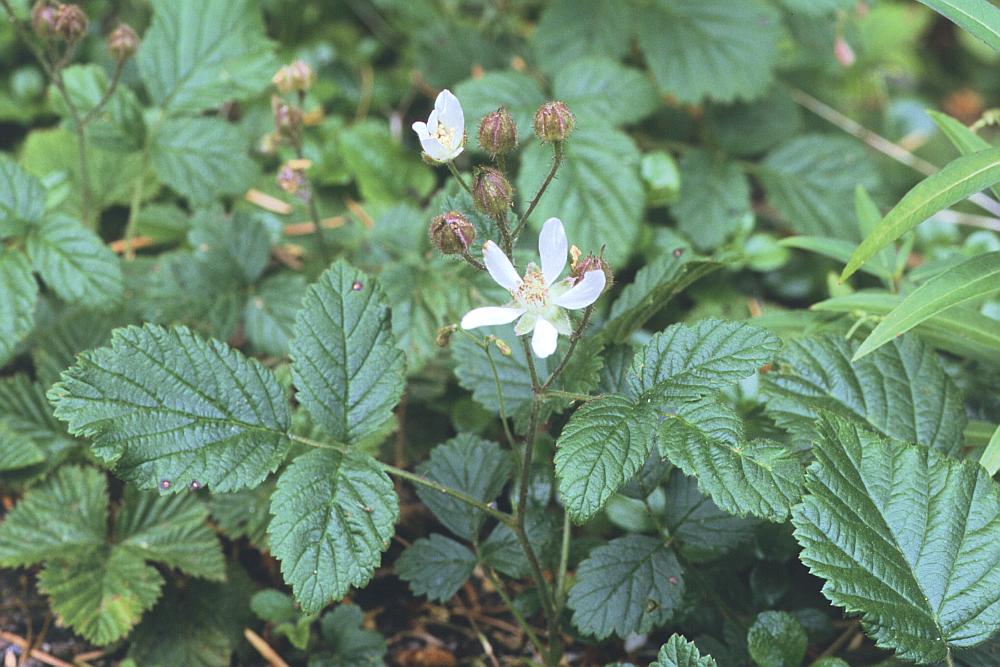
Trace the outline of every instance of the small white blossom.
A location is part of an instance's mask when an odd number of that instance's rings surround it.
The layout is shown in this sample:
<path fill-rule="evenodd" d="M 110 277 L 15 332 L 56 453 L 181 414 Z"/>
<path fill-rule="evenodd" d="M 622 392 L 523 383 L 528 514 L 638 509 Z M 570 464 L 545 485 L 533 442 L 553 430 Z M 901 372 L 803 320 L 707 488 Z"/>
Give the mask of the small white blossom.
<path fill-rule="evenodd" d="M 469 329 L 486 326 L 507 324 L 516 320 L 515 333 L 520 336 L 533 331 L 531 344 L 536 357 L 545 358 L 556 352 L 558 334 L 570 335 L 573 329 L 566 310 L 583 309 L 595 302 L 605 288 L 606 278 L 602 270 L 587 271 L 580 280 L 570 277 L 557 282 L 567 263 L 568 243 L 562 222 L 557 218 L 551 218 L 544 224 L 539 240 L 540 268 L 533 263 L 528 265 L 523 278 L 518 275 L 510 260 L 494 242 L 487 241 L 483 249 L 486 268 L 495 281 L 510 292 L 513 301 L 504 307 L 481 307 L 468 312 L 461 321 L 462 329 Z"/>
<path fill-rule="evenodd" d="M 432 159 L 438 162 L 448 162 L 453 160 L 464 150 L 465 136 L 465 124 L 464 113 L 459 100 L 446 88 L 436 97 L 434 110 L 430 114 L 427 122 L 416 122 L 411 125 L 419 138 L 424 152 Z"/>

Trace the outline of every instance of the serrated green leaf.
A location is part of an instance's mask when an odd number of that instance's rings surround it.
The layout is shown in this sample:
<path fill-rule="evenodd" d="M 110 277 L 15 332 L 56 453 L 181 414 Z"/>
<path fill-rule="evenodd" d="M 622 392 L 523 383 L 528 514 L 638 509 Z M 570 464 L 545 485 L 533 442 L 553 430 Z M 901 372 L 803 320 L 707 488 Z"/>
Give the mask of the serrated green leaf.
<path fill-rule="evenodd" d="M 281 561 L 283 578 L 291 585 L 296 598 L 306 612 L 319 612 L 329 601 L 343 598 L 352 586 L 361 587 L 369 581 L 391 539 L 399 513 L 398 500 L 391 481 L 372 457 L 354 452 L 345 453 L 329 449 L 317 449 L 295 459 L 280 477 L 271 502 L 272 519 L 268 531 L 272 553 Z"/>
<path fill-rule="evenodd" d="M 583 58 L 590 56 L 601 56 L 616 60 L 628 50 L 632 29 L 633 17 L 631 12 L 622 11 L 616 0 L 556 0 L 545 6 L 532 37 L 531 45 L 540 69 L 550 75 L 555 75 Z"/>
<path fill-rule="evenodd" d="M 758 615 L 748 632 L 747 639 L 749 652 L 756 665 L 760 667 L 799 667 L 806 653 L 808 638 L 804 629 L 795 617 L 786 612 L 774 611 L 767 611 Z"/>
<path fill-rule="evenodd" d="M 419 466 L 418 472 L 429 479 L 461 491 L 485 503 L 494 502 L 510 477 L 513 466 L 509 455 L 497 444 L 469 434 L 462 434 L 432 449 L 428 460 Z M 447 528 L 458 536 L 470 541 L 476 540 L 485 517 L 481 511 L 439 492 L 417 486 L 417 495 L 421 500 Z"/>
<path fill-rule="evenodd" d="M 13 249 L 5 248 L 0 250 L 0 364 L 4 364 L 13 354 L 21 341 L 32 329 L 34 323 L 35 309 L 38 293 L 37 283 L 32 273 L 31 266 L 24 254 Z"/>
<path fill-rule="evenodd" d="M 696 247 L 703 250 L 716 247 L 741 228 L 745 217 L 751 216 L 749 183 L 740 168 L 730 161 L 712 155 L 707 152 L 698 150 L 684 153 L 680 166 L 683 180 L 679 199 L 670 209 L 677 220 L 679 228 Z"/>
<path fill-rule="evenodd" d="M 249 139 L 236 127 L 218 118 L 182 118 L 165 120 L 154 133 L 150 149 L 150 163 L 161 181 L 195 204 L 204 204 L 224 195 L 242 194 L 257 180 L 259 169 L 248 153 Z"/>
<path fill-rule="evenodd" d="M 496 368 L 505 408 L 509 416 L 525 408 L 532 401 L 533 392 L 524 349 L 510 327 L 485 327 L 476 331 L 484 336 L 494 335 L 508 345 L 513 353 L 509 356 L 501 355 L 495 348 L 491 353 Z M 477 402 L 488 410 L 498 414 L 500 407 L 500 402 L 495 378 L 485 351 L 470 337 L 463 335 L 455 335 L 450 342 L 451 354 L 455 362 L 455 373 L 461 386 L 470 391 Z M 548 369 L 547 359 L 535 359 L 536 367 L 539 377 L 547 377 Z"/>
<path fill-rule="evenodd" d="M 732 409 L 714 399 L 705 399 L 680 405 L 674 413 L 663 413 L 664 420 L 659 427 L 658 443 L 661 453 L 687 474 L 697 477 L 701 491 L 707 493 L 720 508 L 743 517 L 748 513 L 770 521 L 780 522 L 787 519 L 791 506 L 800 499 L 803 479 L 802 465 L 794 454 L 781 445 L 762 441 L 744 441 L 741 419 Z"/>
<path fill-rule="evenodd" d="M 14 431 L 0 416 L 0 472 L 20 469 L 36 465 L 45 461 L 45 453 L 31 440 Z"/>
<path fill-rule="evenodd" d="M 395 564 L 395 573 L 402 579 L 408 583 L 414 594 L 426 596 L 430 599 L 445 602 L 455 595 L 472 573 L 476 563 L 476 557 L 468 548 L 453 540 L 437 534 L 433 534 L 427 539 L 419 539 L 404 551 Z"/>
<path fill-rule="evenodd" d="M 674 634 L 660 649 L 656 662 L 650 663 L 648 667 L 718 667 L 716 662 L 711 656 L 702 656 L 697 647 L 681 636 Z"/>
<path fill-rule="evenodd" d="M 53 557 L 82 559 L 106 543 L 107 482 L 104 474 L 95 469 L 75 466 L 64 466 L 52 477 L 28 491 L 0 525 L 0 565 L 11 567 L 32 565 Z"/>
<path fill-rule="evenodd" d="M 309 614 L 304 614 L 296 608 L 292 597 L 274 589 L 265 589 L 254 594 L 250 601 L 250 607 L 258 617 L 273 624 L 273 632 L 278 635 L 285 636 L 296 649 L 305 650 L 310 640 L 310 627 L 316 616 Z"/>
<path fill-rule="evenodd" d="M 722 149 L 733 156 L 750 156 L 757 155 L 774 147 L 789 137 L 799 133 L 802 123 L 800 109 L 784 86 L 775 85 L 763 96 L 751 102 L 742 102 L 724 106 L 713 105 L 706 109 L 706 119 L 709 130 Z M 804 0 L 809 4 L 817 0 Z"/>
<path fill-rule="evenodd" d="M 598 336 L 609 342 L 623 343 L 668 303 L 670 299 L 696 280 L 721 267 L 721 262 L 698 256 L 693 256 L 683 248 L 677 248 L 660 256 L 639 270 L 631 283 L 625 287 L 612 305 L 608 319 Z"/>
<path fill-rule="evenodd" d="M 666 487 L 666 499 L 664 515 L 665 526 L 680 543 L 679 550 L 689 561 L 700 562 L 715 560 L 753 539 L 753 521 L 737 517 L 720 509 L 710 498 L 699 491 L 697 479 L 675 469 L 671 475 Z"/>
<path fill-rule="evenodd" d="M 99 645 L 109 644 L 122 637 L 137 623 L 144 612 L 151 608 L 159 597 L 164 580 L 156 569 L 146 564 L 142 557 L 120 547 L 107 547 L 83 559 L 49 562 L 38 576 L 38 588 L 49 597 L 51 607 L 62 624 L 69 626 L 89 641 Z"/>
<path fill-rule="evenodd" d="M 404 355 L 397 345 L 391 330 L 390 316 L 382 291 L 370 277 L 341 261 L 334 264 L 307 291 L 295 323 L 295 337 L 291 343 L 292 372 L 299 402 L 307 409 L 318 426 L 339 442 L 353 444 L 372 433 L 390 418 L 404 388 Z"/>
<path fill-rule="evenodd" d="M 992 145 L 961 122 L 943 113 L 929 109 L 926 112 L 942 132 L 959 151 L 963 155 L 967 155 L 990 148 Z M 996 197 L 1000 197 L 1000 186 L 995 185 L 990 188 Z M 1000 31 L 1000 24 L 997 29 Z"/>
<path fill-rule="evenodd" d="M 212 208 L 200 212 L 191 218 L 191 227 L 187 235 L 188 244 L 193 248 L 194 261 L 199 265 L 203 278 L 217 290 L 231 286 L 237 289 L 251 285 L 264 273 L 270 258 L 271 248 L 271 236 L 265 224 L 260 220 L 244 213 L 239 212 L 227 217 L 220 208 Z"/>
<path fill-rule="evenodd" d="M 891 438 L 914 442 L 947 452 L 955 452 L 962 444 L 966 418 L 961 392 L 945 373 L 935 355 L 915 337 L 903 336 L 855 363 L 850 362 L 857 346 L 837 335 L 828 333 L 790 343 L 779 358 L 778 368 L 764 376 L 763 388 L 770 416 L 797 439 L 796 446 L 805 450 L 815 435 L 814 421 L 822 410 L 864 421 Z"/>
<path fill-rule="evenodd" d="M 43 217 L 45 209 L 45 190 L 39 180 L 6 155 L 0 155 L 0 238 L 22 233 L 25 225 L 36 222 Z"/>
<path fill-rule="evenodd" d="M 43 460 L 37 465 L 19 469 L 16 474 L 7 472 L 2 478 L 25 482 L 54 470 L 74 450 L 78 447 L 78 443 L 67 434 L 63 425 L 52 416 L 51 407 L 45 398 L 45 386 L 38 382 L 33 382 L 24 373 L 0 379 L 0 424 L 22 442 L 27 442 L 42 452 Z"/>
<path fill-rule="evenodd" d="M 277 68 L 271 45 L 266 38 L 261 12 L 254 0 L 218 0 L 207 5 L 199 0 L 156 0 L 153 4 L 153 21 L 144 35 L 137 59 L 141 75 L 155 105 L 171 112 L 197 112 L 220 105 L 229 100 L 243 100 L 260 92 L 268 85 L 270 76 Z"/>
<path fill-rule="evenodd" d="M 108 344 L 112 330 L 126 323 L 120 312 L 102 312 L 83 307 L 63 310 L 57 318 L 46 323 L 45 327 L 34 331 L 31 353 L 36 372 L 37 381 L 47 388 L 56 382 L 63 371 L 74 364 L 79 353 Z M 46 400 L 43 404 L 47 413 L 51 414 L 51 407 Z M 65 432 L 64 428 L 60 425 L 58 431 Z"/>
<path fill-rule="evenodd" d="M 99 237 L 76 220 L 64 215 L 56 214 L 32 227 L 27 238 L 26 250 L 36 270 L 44 281 L 63 300 L 97 309 L 107 310 L 120 303 L 124 295 L 124 281 L 118 257 L 102 241 Z"/>
<path fill-rule="evenodd" d="M 1000 9 L 985 0 L 918 0 L 925 5 L 944 16 L 988 45 L 995 51 L 1000 52 Z"/>
<path fill-rule="evenodd" d="M 854 190 L 859 184 L 870 191 L 878 189 L 880 182 L 878 172 L 862 145 L 845 137 L 809 134 L 797 137 L 780 146 L 768 155 L 762 163 L 760 177 L 769 201 L 779 212 L 788 226 L 800 234 L 824 236 L 854 240 L 858 237 L 857 228 L 848 222 L 854 218 Z"/>
<path fill-rule="evenodd" d="M 989 363 L 1000 355 L 1000 330 L 994 320 L 971 308 L 960 307 L 939 313 L 924 321 L 914 329 L 914 333 L 934 348 L 951 352 L 957 355 Z M 883 291 L 866 290 L 831 298 L 814 304 L 810 309 L 821 312 L 884 315 L 892 311 L 902 300 L 901 296 Z"/>
<path fill-rule="evenodd" d="M 469 79 L 455 86 L 455 94 L 461 101 L 465 115 L 467 140 L 467 147 L 479 148 L 477 140 L 478 127 L 482 117 L 502 106 L 511 113 L 517 126 L 520 140 L 525 143 L 533 134 L 532 120 L 536 110 L 547 100 L 537 82 L 527 75 L 512 70 L 502 72 L 489 72 L 478 78 Z"/>
<path fill-rule="evenodd" d="M 233 648 L 243 638 L 243 631 L 253 620 L 248 603 L 254 584 L 239 567 L 230 566 L 225 583 L 199 581 L 175 584 L 167 587 L 162 598 L 144 618 L 130 638 L 129 656 L 141 667 L 229 667 Z"/>
<path fill-rule="evenodd" d="M 934 214 L 1000 181 L 1000 148 L 991 148 L 960 157 L 914 186 L 884 218 L 878 227 L 864 239 L 851 258 L 841 275 L 841 280 L 845 280 L 880 250 Z"/>
<path fill-rule="evenodd" d="M 362 196 L 368 201 L 383 205 L 395 204 L 401 199 L 415 196 L 419 199 L 430 194 L 434 187 L 436 180 L 430 167 L 422 162 L 418 154 L 405 148 L 393 137 L 385 123 L 373 121 L 363 121 L 341 131 L 338 135 L 340 154 L 345 166 L 354 177 Z"/>
<path fill-rule="evenodd" d="M 862 343 L 851 360 L 856 361 L 931 317 L 954 306 L 973 300 L 982 298 L 1000 290 L 1000 250 L 976 256 L 934 276 L 911 293 L 877 325 L 875 329 Z"/>
<path fill-rule="evenodd" d="M 676 324 L 657 334 L 635 355 L 628 381 L 636 394 L 642 394 L 659 402 L 678 400 L 691 400 L 736 384 L 742 379 L 752 375 L 762 366 L 770 361 L 781 346 L 781 341 L 771 333 L 749 324 L 712 319 L 706 319 L 692 325 Z"/>
<path fill-rule="evenodd" d="M 576 117 L 579 126 L 586 127 L 591 125 L 612 126 L 633 123 L 643 119 L 655 110 L 659 104 L 659 98 L 651 81 L 641 71 L 624 66 L 612 60 L 604 58 L 585 58 L 569 64 L 557 72 L 553 81 L 553 96 L 567 104 Z"/>
<path fill-rule="evenodd" d="M 612 265 L 623 265 L 631 253 L 639 232 L 645 196 L 639 172 L 640 155 L 634 141 L 624 133 L 601 126 L 592 125 L 588 127 L 578 126 L 570 141 L 566 142 L 562 166 L 532 215 L 532 225 L 538 227 L 548 217 L 560 217 L 565 224 L 571 242 L 585 251 L 597 252 L 606 245 L 605 256 Z M 523 152 L 516 193 L 522 203 L 522 210 L 534 195 L 550 170 L 553 158 L 552 146 L 533 141 Z"/>
<path fill-rule="evenodd" d="M 803 548 L 801 559 L 814 575 L 824 578 L 823 595 L 848 612 L 862 614 L 868 632 L 879 646 L 894 650 L 901 659 L 922 662 L 945 660 L 954 649 L 975 646 L 995 633 L 1000 612 L 1000 569 L 994 566 L 1000 557 L 1000 491 L 982 468 L 973 463 L 946 458 L 926 448 L 887 440 L 860 427 L 857 423 L 827 415 L 820 420 L 820 437 L 814 449 L 816 460 L 807 471 L 807 494 L 792 514 L 796 538 Z"/>
<path fill-rule="evenodd" d="M 290 444 L 286 435 L 291 421 L 284 392 L 269 369 L 216 340 L 205 340 L 184 327 L 165 328 L 147 323 L 143 328 L 131 327 L 114 330 L 111 345 L 84 353 L 48 393 L 57 417 L 67 422 L 71 433 L 93 439 L 92 452 L 113 467 L 118 475 L 144 489 L 158 488 L 175 492 L 187 489 L 193 482 L 222 492 L 258 485 L 281 461 Z"/>
<path fill-rule="evenodd" d="M 383 664 L 387 648 L 386 642 L 380 633 L 363 628 L 363 611 L 355 605 L 348 606 L 342 605 L 324 615 L 320 623 L 323 641 L 331 650 L 317 652 L 310 656 L 308 667 L 378 667 Z"/>
<path fill-rule="evenodd" d="M 532 566 L 526 555 L 514 531 L 506 524 L 498 523 L 480 547 L 480 555 L 486 564 L 511 578 L 521 578 L 529 575 L 532 570 Z M 525 529 L 528 540 L 539 557 L 544 559 L 560 529 L 561 519 L 552 511 L 540 504 L 529 501 L 525 524 Z"/>
<path fill-rule="evenodd" d="M 255 287 L 254 292 L 248 299 L 244 311 L 244 322 L 246 334 L 253 348 L 263 354 L 275 356 L 286 356 L 289 352 L 290 341 L 293 335 L 296 315 L 300 308 L 307 286 L 305 278 L 299 274 L 283 274 L 268 277 Z"/>
<path fill-rule="evenodd" d="M 157 561 L 199 578 L 220 581 L 225 578 L 225 565 L 219 541 L 207 524 L 208 508 L 194 496 L 165 496 L 139 491 L 129 485 L 125 492 L 122 509 L 115 518 L 114 531 L 115 540 L 122 547 L 146 560 Z"/>
<path fill-rule="evenodd" d="M 573 623 L 582 633 L 603 639 L 614 633 L 620 637 L 644 633 L 667 622 L 680 604 L 684 590 L 684 578 L 683 571 L 672 551 L 660 539 L 641 535 L 629 535 L 614 540 L 593 550 L 578 568 L 575 582 L 569 593 L 567 604 L 573 611 Z"/>
<path fill-rule="evenodd" d="M 612 495 L 643 466 L 652 448 L 652 419 L 641 415 L 642 408 L 630 400 L 619 396 L 610 395 L 587 402 L 574 413 L 559 437 L 554 461 L 560 496 L 567 511 L 576 523 L 583 523 L 600 511 Z"/>
<path fill-rule="evenodd" d="M 638 40 L 649 67 L 663 92 L 687 103 L 699 103 L 705 98 L 726 101 L 737 99 L 754 99 L 765 92 L 772 80 L 772 71 L 778 60 L 778 44 L 782 35 L 780 16 L 771 6 L 757 0 L 658 0 L 644 10 L 637 27 Z"/>

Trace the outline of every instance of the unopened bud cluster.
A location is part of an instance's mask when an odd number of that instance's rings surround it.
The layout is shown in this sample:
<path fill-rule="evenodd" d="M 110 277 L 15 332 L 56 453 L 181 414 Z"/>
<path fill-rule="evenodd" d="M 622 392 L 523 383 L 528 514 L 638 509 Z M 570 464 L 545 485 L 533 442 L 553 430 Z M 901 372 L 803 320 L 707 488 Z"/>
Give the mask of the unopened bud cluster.
<path fill-rule="evenodd" d="M 429 237 L 436 247 L 444 254 L 461 254 L 467 252 L 476 237 L 476 232 L 475 228 L 464 215 L 457 211 L 450 211 L 442 215 L 436 216 L 432 221 L 429 228 Z"/>
<path fill-rule="evenodd" d="M 43 40 L 58 39 L 72 44 L 77 42 L 86 35 L 89 24 L 89 18 L 82 8 L 74 4 L 54 4 L 41 0 L 32 7 L 31 18 L 32 26 L 37 36 Z"/>
<path fill-rule="evenodd" d="M 309 160 L 296 159 L 287 161 L 279 170 L 277 178 L 277 183 L 280 188 L 287 193 L 297 197 L 304 201 L 308 201 L 311 196 L 311 191 L 309 181 L 305 171 L 312 165 Z"/>
<path fill-rule="evenodd" d="M 293 92 L 303 93 L 308 91 L 312 86 L 315 81 L 315 74 L 312 68 L 308 64 L 300 60 L 294 62 L 279 69 L 277 73 L 272 77 L 272 82 L 279 92 L 285 94 Z"/>

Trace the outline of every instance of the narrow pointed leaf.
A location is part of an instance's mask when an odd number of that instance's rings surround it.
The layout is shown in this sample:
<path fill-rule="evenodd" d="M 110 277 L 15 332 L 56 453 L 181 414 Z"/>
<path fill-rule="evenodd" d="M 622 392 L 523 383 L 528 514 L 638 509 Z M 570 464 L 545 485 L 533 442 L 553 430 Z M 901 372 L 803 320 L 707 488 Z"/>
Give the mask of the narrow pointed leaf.
<path fill-rule="evenodd" d="M 928 7 L 941 14 L 991 47 L 995 51 L 1000 52 L 1000 9 L 985 0 L 918 0 Z"/>
<path fill-rule="evenodd" d="M 1000 250 L 976 256 L 933 277 L 910 294 L 882 320 L 854 354 L 852 361 L 856 361 L 926 320 L 951 307 L 976 299 L 982 298 L 1000 290 Z"/>
<path fill-rule="evenodd" d="M 926 178 L 909 191 L 885 217 L 879 227 L 864 240 L 851 257 L 841 276 L 841 280 L 846 280 L 881 249 L 936 213 L 963 200 L 972 195 L 1000 182 L 1000 148 L 992 148 L 958 158 L 936 173 Z"/>
<path fill-rule="evenodd" d="M 926 112 L 945 135 L 963 156 L 991 148 L 992 145 L 961 122 L 950 116 L 937 111 L 928 109 Z M 994 185 L 991 189 L 996 197 L 1000 198 L 1000 187 Z"/>

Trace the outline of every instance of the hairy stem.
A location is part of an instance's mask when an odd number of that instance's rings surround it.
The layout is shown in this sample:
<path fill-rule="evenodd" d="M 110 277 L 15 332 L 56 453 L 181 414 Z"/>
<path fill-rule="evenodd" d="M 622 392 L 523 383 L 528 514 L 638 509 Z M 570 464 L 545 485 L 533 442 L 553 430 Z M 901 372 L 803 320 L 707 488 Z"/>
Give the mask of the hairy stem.
<path fill-rule="evenodd" d="M 485 566 L 483 569 L 489 579 L 506 606 L 510 611 L 518 625 L 525 633 L 529 641 L 541 657 L 546 655 L 546 649 L 534 630 L 514 604 L 496 573 L 491 567 Z M 477 545 L 476 550 L 477 559 L 482 563 L 482 558 Z"/>
<path fill-rule="evenodd" d="M 148 157 L 148 150 L 144 150 L 142 160 L 141 167 L 136 177 L 134 184 L 132 197 L 130 203 L 129 215 L 125 232 L 126 259 L 131 260 L 135 258 L 134 240 L 137 232 L 138 218 L 141 207 L 143 193 L 144 179 Z"/>
<path fill-rule="evenodd" d="M 314 188 L 312 183 L 307 176 L 308 190 L 308 198 L 307 203 L 310 217 L 315 227 L 315 235 L 320 255 L 325 264 L 329 264 L 332 259 L 331 250 L 327 242 L 321 219 L 316 201 Z M 296 155 L 299 160 L 304 160 L 304 151 L 301 137 L 296 133 L 294 144 Z M 304 95 L 304 93 L 300 93 L 300 105 Z"/>
<path fill-rule="evenodd" d="M 593 310 L 593 304 L 586 307 L 582 318 L 579 324 L 574 330 L 570 338 L 569 346 L 558 365 L 541 388 L 543 392 L 549 389 L 562 372 L 565 370 L 588 323 Z"/>
<path fill-rule="evenodd" d="M 406 480 L 423 487 L 437 491 L 477 509 L 485 513 L 512 528 L 515 524 L 514 517 L 491 506 L 461 491 L 398 467 L 377 460 L 377 462 L 381 469 L 388 474 Z M 290 433 L 286 434 L 292 441 L 316 448 L 331 449 L 346 454 L 352 453 L 354 450 L 347 446 L 339 443 L 323 443 Z"/>
<path fill-rule="evenodd" d="M 506 412 L 505 401 L 501 383 L 497 367 L 492 355 L 491 346 L 487 343 L 484 348 L 493 376 L 498 399 L 500 417 L 507 442 L 512 451 L 516 451 L 514 445 L 515 440 L 509 426 L 508 417 Z"/>
<path fill-rule="evenodd" d="M 472 196 L 472 192 L 471 189 L 455 166 L 453 161 L 448 161 L 446 164 L 451 173 L 469 195 Z"/>
<path fill-rule="evenodd" d="M 515 240 L 523 230 L 530 216 L 554 178 L 561 164 L 563 156 L 563 142 L 557 142 L 553 144 L 554 150 L 554 157 L 550 170 L 525 212 L 521 217 L 518 225 L 515 229 L 513 235 Z"/>
<path fill-rule="evenodd" d="M 570 548 L 572 527 L 570 517 L 567 511 L 563 510 L 563 522 L 559 564 L 557 574 L 555 597 L 556 611 L 557 615 L 561 612 L 566 600 L 566 580 Z"/>
<path fill-rule="evenodd" d="M 108 87 L 98 102 L 86 115 L 82 117 L 81 122 L 85 125 L 92 121 L 101 111 L 113 95 L 116 89 L 123 71 L 125 62 L 124 60 L 118 60 Z"/>

